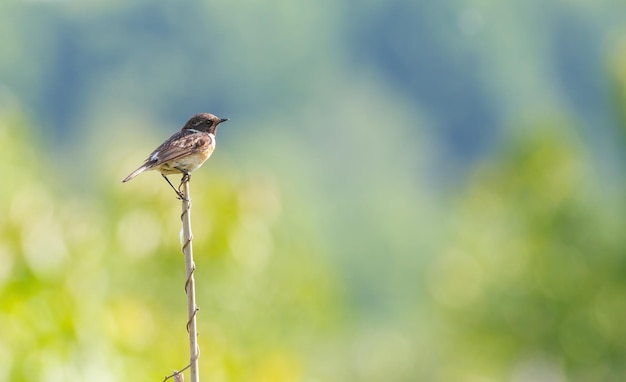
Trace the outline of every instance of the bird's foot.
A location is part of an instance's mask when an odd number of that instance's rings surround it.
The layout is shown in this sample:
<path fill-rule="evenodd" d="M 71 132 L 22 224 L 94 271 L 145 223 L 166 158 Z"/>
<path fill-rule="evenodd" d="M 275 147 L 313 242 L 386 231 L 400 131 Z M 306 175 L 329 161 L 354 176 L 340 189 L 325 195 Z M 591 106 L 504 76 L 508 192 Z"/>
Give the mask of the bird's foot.
<path fill-rule="evenodd" d="M 188 202 L 189 200 L 189 198 L 188 200 L 180 189 L 180 187 L 177 189 L 164 174 L 161 174 L 163 177 L 175 192 L 177 195 L 177 199 L 182 200 Z M 182 182 L 181 185 L 182 187 Z"/>
<path fill-rule="evenodd" d="M 189 171 L 183 169 L 177 168 L 183 175 L 181 178 L 181 182 L 178 188 L 179 199 L 183 200 L 187 202 L 190 200 L 186 198 L 185 198 L 183 193 L 181 189 L 184 184 L 189 182 L 191 177 L 191 175 Z"/>

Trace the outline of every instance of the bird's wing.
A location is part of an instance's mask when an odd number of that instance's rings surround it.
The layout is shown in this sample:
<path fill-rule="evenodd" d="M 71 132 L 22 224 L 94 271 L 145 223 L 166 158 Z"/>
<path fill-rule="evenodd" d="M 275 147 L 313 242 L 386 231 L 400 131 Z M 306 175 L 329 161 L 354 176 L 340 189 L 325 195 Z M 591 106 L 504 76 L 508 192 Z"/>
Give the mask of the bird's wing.
<path fill-rule="evenodd" d="M 212 137 L 206 133 L 193 130 L 183 130 L 176 133 L 154 150 L 146 160 L 145 164 L 150 168 L 199 152 L 205 151 L 212 144 Z"/>

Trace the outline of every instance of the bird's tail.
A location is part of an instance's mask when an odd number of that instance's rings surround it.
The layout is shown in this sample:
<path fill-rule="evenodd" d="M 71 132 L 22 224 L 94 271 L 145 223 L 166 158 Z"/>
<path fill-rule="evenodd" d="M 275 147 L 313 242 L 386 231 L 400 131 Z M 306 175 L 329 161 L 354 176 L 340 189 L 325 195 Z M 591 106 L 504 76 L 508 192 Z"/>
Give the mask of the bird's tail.
<path fill-rule="evenodd" d="M 135 170 L 125 178 L 122 181 L 123 183 L 131 180 L 149 168 L 146 164 L 142 165 L 142 166 Z"/>

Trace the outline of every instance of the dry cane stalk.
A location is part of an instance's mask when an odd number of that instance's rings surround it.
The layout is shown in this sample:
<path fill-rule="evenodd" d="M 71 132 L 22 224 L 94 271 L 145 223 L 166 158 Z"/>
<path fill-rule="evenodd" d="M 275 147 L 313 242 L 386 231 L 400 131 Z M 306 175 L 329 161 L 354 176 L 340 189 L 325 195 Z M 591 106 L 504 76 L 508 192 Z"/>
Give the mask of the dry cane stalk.
<path fill-rule="evenodd" d="M 198 366 L 199 348 L 197 340 L 196 314 L 198 310 L 195 299 L 195 287 L 194 276 L 195 264 L 193 260 L 191 222 L 190 214 L 191 210 L 191 202 L 189 188 L 189 180 L 182 182 L 182 211 L 181 215 L 182 225 L 182 249 L 184 254 L 184 258 L 187 278 L 185 285 L 185 290 L 187 297 L 187 304 L 188 318 L 187 329 L 189 334 L 190 356 L 190 382 L 199 382 L 199 370 Z"/>
<path fill-rule="evenodd" d="M 194 278 L 195 264 L 193 260 L 192 245 L 191 220 L 190 216 L 191 206 L 191 202 L 189 188 L 189 177 L 183 177 L 180 190 L 182 194 L 182 211 L 181 215 L 182 225 L 182 232 L 181 241 L 185 264 L 187 278 L 185 285 L 185 292 L 187 296 L 187 309 L 188 315 L 187 330 L 189 334 L 190 358 L 190 363 L 185 367 L 165 377 L 163 381 L 164 382 L 173 377 L 175 382 L 184 382 L 183 372 L 190 368 L 190 382 L 199 382 L 199 370 L 198 366 L 199 350 L 197 339 L 196 315 L 198 310 L 195 299 L 195 283 Z"/>

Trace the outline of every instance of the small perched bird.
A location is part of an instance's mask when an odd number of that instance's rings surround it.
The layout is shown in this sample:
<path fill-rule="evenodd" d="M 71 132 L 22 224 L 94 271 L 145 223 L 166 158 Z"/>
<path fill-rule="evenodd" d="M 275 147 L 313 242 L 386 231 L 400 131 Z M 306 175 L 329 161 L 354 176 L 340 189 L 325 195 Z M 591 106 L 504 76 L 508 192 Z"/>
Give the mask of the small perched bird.
<path fill-rule="evenodd" d="M 190 118 L 181 130 L 170 137 L 152 152 L 142 165 L 121 181 L 128 182 L 144 171 L 156 169 L 176 192 L 179 198 L 183 199 L 182 192 L 174 187 L 166 175 L 182 173 L 181 185 L 190 179 L 190 174 L 204 163 L 214 151 L 216 143 L 216 129 L 219 124 L 229 120 L 207 113 L 201 113 Z"/>

